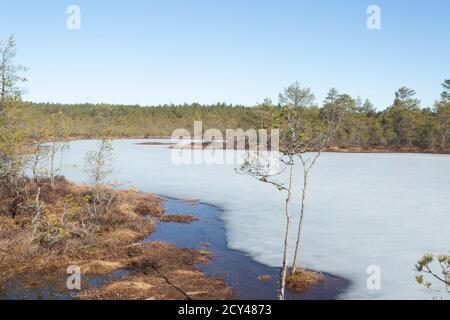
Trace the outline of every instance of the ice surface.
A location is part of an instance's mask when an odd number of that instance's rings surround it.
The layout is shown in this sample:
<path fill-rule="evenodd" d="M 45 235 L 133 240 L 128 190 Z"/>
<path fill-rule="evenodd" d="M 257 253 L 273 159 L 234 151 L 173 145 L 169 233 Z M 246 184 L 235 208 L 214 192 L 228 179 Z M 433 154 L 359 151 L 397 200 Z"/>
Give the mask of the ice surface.
<path fill-rule="evenodd" d="M 414 264 L 424 252 L 447 253 L 450 248 L 449 234 L 450 228 L 450 155 L 402 154 L 352 154 L 324 153 L 312 171 L 309 194 L 307 199 L 303 247 L 301 262 L 306 267 L 328 272 L 350 279 L 354 284 L 340 298 L 361 299 L 431 299 L 436 293 L 418 286 L 415 282 Z M 116 140 L 114 144 L 117 171 L 114 176 L 115 181 L 134 186 L 142 190 L 179 198 L 199 199 L 223 208 L 229 247 L 244 251 L 259 262 L 272 266 L 280 266 L 284 220 L 283 204 L 285 195 L 272 186 L 235 172 L 233 165 L 174 165 L 171 161 L 171 149 L 166 146 L 153 146 L 135 145 L 139 142 L 159 140 Z M 96 141 L 76 141 L 64 155 L 64 174 L 70 179 L 81 182 L 87 181 L 80 165 L 85 153 L 95 147 Z M 372 265 L 381 267 L 381 290 L 368 290 L 366 283 L 368 277 L 367 268 Z M 298 208 L 299 203 L 296 199 L 292 209 Z M 297 169 L 297 180 L 302 178 Z"/>

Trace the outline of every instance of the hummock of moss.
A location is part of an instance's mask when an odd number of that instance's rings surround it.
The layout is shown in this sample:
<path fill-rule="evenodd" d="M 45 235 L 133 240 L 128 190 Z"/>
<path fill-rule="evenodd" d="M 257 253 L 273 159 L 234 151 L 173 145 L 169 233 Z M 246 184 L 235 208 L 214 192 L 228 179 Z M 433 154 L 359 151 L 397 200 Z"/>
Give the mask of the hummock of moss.
<path fill-rule="evenodd" d="M 303 292 L 309 289 L 313 286 L 325 281 L 323 274 L 303 269 L 300 269 L 295 272 L 288 275 L 286 279 L 286 285 L 288 289 L 294 292 L 299 293 Z"/>

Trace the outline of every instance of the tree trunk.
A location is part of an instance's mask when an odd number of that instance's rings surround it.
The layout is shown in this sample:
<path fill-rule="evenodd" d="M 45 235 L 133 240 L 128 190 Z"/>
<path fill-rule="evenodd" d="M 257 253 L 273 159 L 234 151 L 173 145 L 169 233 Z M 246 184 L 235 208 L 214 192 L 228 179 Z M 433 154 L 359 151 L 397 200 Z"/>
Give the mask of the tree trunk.
<path fill-rule="evenodd" d="M 281 277 L 279 293 L 279 300 L 285 300 L 285 292 L 286 280 L 288 268 L 288 259 L 289 237 L 289 233 L 291 222 L 291 218 L 289 217 L 286 222 L 286 229 L 285 234 L 284 245 L 283 262 L 281 272 Z"/>
<path fill-rule="evenodd" d="M 279 300 L 285 300 L 285 291 L 286 279 L 288 268 L 288 260 L 289 238 L 291 222 L 290 208 L 289 207 L 291 199 L 292 191 L 292 182 L 293 176 L 294 164 L 291 164 L 289 179 L 288 195 L 287 196 L 285 205 L 286 225 L 284 241 L 284 245 L 283 260 L 280 278 Z"/>
<path fill-rule="evenodd" d="M 297 269 L 297 261 L 299 260 L 301 243 L 302 233 L 304 214 L 305 202 L 307 189 L 308 177 L 308 170 L 304 170 L 304 177 L 303 186 L 300 209 L 300 216 L 298 228 L 295 252 L 292 265 L 292 273 L 294 273 Z"/>

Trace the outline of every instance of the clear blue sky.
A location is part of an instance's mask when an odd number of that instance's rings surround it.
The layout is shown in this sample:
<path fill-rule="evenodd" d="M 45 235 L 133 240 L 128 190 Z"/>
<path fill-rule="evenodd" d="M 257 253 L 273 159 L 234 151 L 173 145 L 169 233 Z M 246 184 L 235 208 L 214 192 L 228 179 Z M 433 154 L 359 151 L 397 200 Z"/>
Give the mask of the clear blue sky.
<path fill-rule="evenodd" d="M 75 103 L 80 102 L 101 102 L 145 105 L 188 102 L 213 103 L 220 101 L 250 105 L 269 97 L 276 101 L 278 93 L 290 83 L 296 80 L 311 88 L 321 103 L 328 88 L 335 86 L 340 91 L 372 100 L 380 110 L 391 104 L 395 89 L 403 85 L 415 89 L 424 106 L 431 105 L 441 92 L 440 83 L 446 78 L 450 78 L 450 1 L 446 0 L 369 0 L 312 0 L 308 1 L 266 0 L 149 0 L 145 1 L 87 0 L 64 1 L 60 0 L 0 0 L 0 38 L 4 39 L 10 34 L 15 35 L 19 49 L 18 62 L 29 66 L 25 100 Z M 374 3 L 381 8 L 382 30 L 371 31 L 366 28 L 366 8 Z M 69 31 L 66 26 L 68 4 L 77 4 L 81 9 L 81 30 Z"/>

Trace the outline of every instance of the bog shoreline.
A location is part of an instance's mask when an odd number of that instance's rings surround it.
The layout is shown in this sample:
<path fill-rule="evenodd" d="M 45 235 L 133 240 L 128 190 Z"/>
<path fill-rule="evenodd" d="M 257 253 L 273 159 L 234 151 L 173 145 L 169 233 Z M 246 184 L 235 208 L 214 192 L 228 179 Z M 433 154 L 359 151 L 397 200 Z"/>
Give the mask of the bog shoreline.
<path fill-rule="evenodd" d="M 221 208 L 196 200 L 177 199 L 158 194 L 161 199 L 167 216 L 176 215 L 191 216 L 197 219 L 184 223 L 173 221 L 166 222 L 162 221 L 157 224 L 154 230 L 144 237 L 140 244 L 166 243 L 182 250 L 193 250 L 206 254 L 211 258 L 193 265 L 193 269 L 200 271 L 206 279 L 222 281 L 233 292 L 229 299 L 238 300 L 276 300 L 278 293 L 278 284 L 280 268 L 268 266 L 255 261 L 249 256 L 240 250 L 230 249 L 227 242 L 225 224 L 221 217 L 225 213 Z M 41 299 L 66 300 L 84 298 L 76 292 L 61 288 L 64 278 L 57 279 L 50 277 L 44 286 L 32 287 L 26 287 L 28 280 L 19 278 L 9 283 L 7 291 L 0 295 L 0 299 L 29 300 Z M 339 299 L 339 295 L 347 290 L 351 284 L 349 280 L 327 273 L 323 273 L 325 281 L 312 287 L 301 293 L 294 293 L 287 290 L 286 295 L 286 300 L 332 300 Z M 131 276 L 136 277 L 146 276 L 146 266 L 135 265 L 135 267 L 120 269 L 104 275 L 99 275 L 86 279 L 93 290 L 90 294 L 89 299 L 95 298 L 96 289 L 100 293 L 99 298 L 108 300 L 108 296 L 103 296 L 103 288 L 122 282 Z"/>
<path fill-rule="evenodd" d="M 344 146 L 331 146 L 324 149 L 323 152 L 336 153 L 365 153 L 369 154 L 388 153 L 423 154 L 450 155 L 450 149 L 446 150 L 426 149 L 415 147 L 390 147 L 376 146 L 366 147 Z M 160 135 L 162 136 L 110 136 L 111 140 L 150 140 L 154 139 L 161 140 L 172 140 L 171 136 Z M 78 136 L 70 136 L 69 141 L 94 140 L 98 140 L 98 137 L 90 135 L 82 135 Z M 144 145 L 152 146 L 159 145 L 173 147 L 177 143 L 163 142 L 144 142 L 135 144 L 140 145 Z M 28 141 L 30 145 L 46 142 L 38 139 L 31 139 Z"/>

